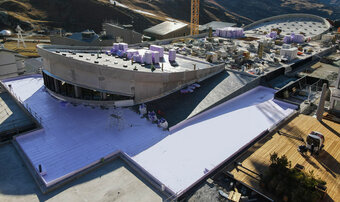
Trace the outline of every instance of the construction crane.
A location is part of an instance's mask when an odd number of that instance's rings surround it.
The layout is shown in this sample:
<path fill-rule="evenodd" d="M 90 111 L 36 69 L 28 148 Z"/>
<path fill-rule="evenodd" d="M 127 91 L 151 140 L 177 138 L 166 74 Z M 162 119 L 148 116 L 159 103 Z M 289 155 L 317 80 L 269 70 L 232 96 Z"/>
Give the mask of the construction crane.
<path fill-rule="evenodd" d="M 200 0 L 191 0 L 191 18 L 190 29 L 190 33 L 191 35 L 195 35 L 199 34 L 199 8 Z"/>

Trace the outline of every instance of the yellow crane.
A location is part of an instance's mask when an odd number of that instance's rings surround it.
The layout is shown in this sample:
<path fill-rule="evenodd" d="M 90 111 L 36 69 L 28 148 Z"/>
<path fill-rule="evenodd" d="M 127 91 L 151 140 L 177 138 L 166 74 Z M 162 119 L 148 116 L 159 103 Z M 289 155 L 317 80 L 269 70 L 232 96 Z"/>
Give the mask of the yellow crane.
<path fill-rule="evenodd" d="M 195 35 L 199 34 L 199 8 L 200 0 L 191 0 L 191 18 L 190 29 L 190 33 L 191 35 Z"/>

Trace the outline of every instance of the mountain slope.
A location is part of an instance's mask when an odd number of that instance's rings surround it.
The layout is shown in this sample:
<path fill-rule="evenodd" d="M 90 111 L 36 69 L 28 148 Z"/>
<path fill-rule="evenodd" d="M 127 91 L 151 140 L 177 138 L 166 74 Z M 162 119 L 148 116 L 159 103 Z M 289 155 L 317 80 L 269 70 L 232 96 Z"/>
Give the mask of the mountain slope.
<path fill-rule="evenodd" d="M 335 19 L 340 18 L 340 0 L 201 0 L 200 7 L 200 20 L 201 24 L 206 23 L 212 20 L 217 20 L 241 23 L 247 23 L 267 17 L 289 13 L 308 13 L 322 16 L 322 17 Z M 161 14 L 176 18 L 185 21 L 190 21 L 190 0 L 147 0 L 149 1 L 141 0 L 118 0 L 122 3 L 138 9 L 142 9 L 152 13 Z"/>
<path fill-rule="evenodd" d="M 169 18 L 172 18 L 186 22 L 190 22 L 190 0 L 118 0 L 117 2 L 127 6 L 129 8 L 113 5 L 112 0 L 0 0 L 0 29 L 9 28 L 14 29 L 19 23 L 25 30 L 44 27 L 60 27 L 64 28 L 68 31 L 80 31 L 88 28 L 93 29 L 97 32 L 101 30 L 101 23 L 104 21 L 113 21 L 122 24 L 133 24 L 135 29 L 140 32 L 144 29 Z M 334 19 L 340 18 L 340 0 L 201 0 L 200 7 L 200 24 L 204 24 L 213 20 L 231 22 L 235 22 L 239 24 L 247 24 L 260 19 L 271 16 L 289 13 L 307 13 L 319 15 L 323 17 Z"/>
<path fill-rule="evenodd" d="M 113 21 L 122 24 L 134 24 L 134 26 L 137 31 L 141 31 L 147 27 L 160 22 L 160 20 L 149 18 L 137 13 L 135 13 L 127 9 L 117 8 L 107 2 L 109 1 L 95 0 L 18 0 L 0 0 L 0 29 L 9 28 L 14 29 L 19 23 L 24 30 L 45 27 L 62 27 L 69 31 L 80 31 L 88 28 L 93 29 L 97 32 L 101 30 L 101 24 L 105 21 Z"/>

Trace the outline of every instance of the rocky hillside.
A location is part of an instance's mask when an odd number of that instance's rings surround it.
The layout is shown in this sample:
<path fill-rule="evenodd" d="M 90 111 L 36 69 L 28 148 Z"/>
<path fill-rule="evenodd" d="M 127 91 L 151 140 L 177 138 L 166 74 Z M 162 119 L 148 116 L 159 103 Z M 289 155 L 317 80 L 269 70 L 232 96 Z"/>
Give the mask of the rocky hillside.
<path fill-rule="evenodd" d="M 115 6 L 112 0 L 0 0 L 0 29 L 9 28 L 14 28 L 18 23 L 26 30 L 35 28 L 39 29 L 43 27 L 62 27 L 69 31 L 78 31 L 89 28 L 100 31 L 102 21 L 113 21 L 122 24 L 133 24 L 137 31 L 141 31 L 146 28 L 170 17 L 178 20 L 190 22 L 190 0 L 118 0 Z M 340 18 L 340 0 L 201 0 L 200 11 L 200 23 L 203 24 L 215 20 L 234 22 L 241 24 L 246 24 L 270 16 L 288 13 L 309 13 L 319 15 L 327 18 L 336 19 Z"/>
<path fill-rule="evenodd" d="M 271 16 L 289 13 L 307 13 L 319 15 L 323 17 L 334 19 L 340 18 L 340 0 L 201 0 L 200 11 L 200 22 L 206 23 L 212 20 L 231 21 L 239 23 L 247 23 Z M 119 2 L 136 8 L 159 14 L 162 14 L 182 20 L 186 21 L 190 21 L 190 0 L 119 0 Z"/>
<path fill-rule="evenodd" d="M 107 21 L 112 21 L 121 24 L 134 24 L 134 26 L 137 31 L 141 31 L 147 27 L 160 22 L 160 20 L 149 18 L 137 13 L 133 12 L 128 9 L 124 9 L 114 6 L 105 0 L 0 0 L 0 29 L 14 29 L 19 23 L 24 30 L 47 28 L 59 28 L 61 27 L 69 31 L 79 31 L 89 28 L 100 32 L 102 22 Z"/>

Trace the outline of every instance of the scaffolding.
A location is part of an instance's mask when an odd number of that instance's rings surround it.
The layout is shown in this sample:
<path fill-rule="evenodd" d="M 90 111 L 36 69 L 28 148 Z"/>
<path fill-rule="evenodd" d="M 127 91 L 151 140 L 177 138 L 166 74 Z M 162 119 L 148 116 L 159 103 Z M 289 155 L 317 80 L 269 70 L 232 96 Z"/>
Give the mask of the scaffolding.
<path fill-rule="evenodd" d="M 19 25 L 18 25 L 16 29 L 17 33 L 17 48 L 20 48 L 20 43 L 22 43 L 24 48 L 26 48 L 26 45 L 22 35 L 23 30 L 22 29 Z"/>
<path fill-rule="evenodd" d="M 190 30 L 190 34 L 193 35 L 198 35 L 199 33 L 199 8 L 200 0 L 191 0 L 191 17 Z"/>

